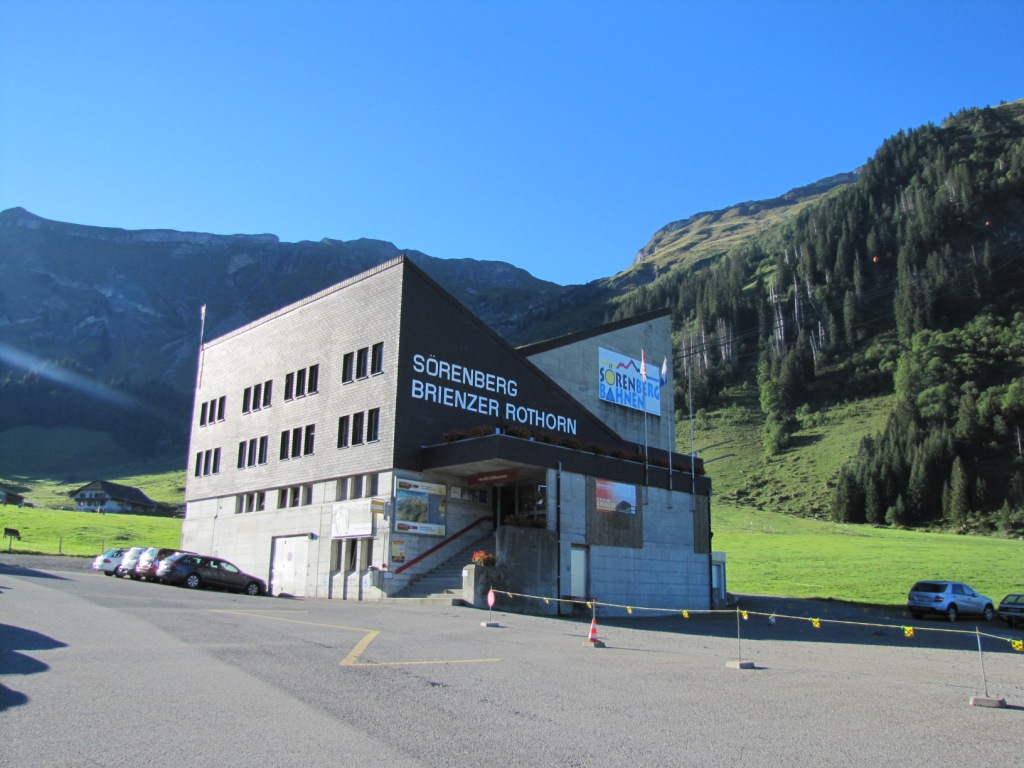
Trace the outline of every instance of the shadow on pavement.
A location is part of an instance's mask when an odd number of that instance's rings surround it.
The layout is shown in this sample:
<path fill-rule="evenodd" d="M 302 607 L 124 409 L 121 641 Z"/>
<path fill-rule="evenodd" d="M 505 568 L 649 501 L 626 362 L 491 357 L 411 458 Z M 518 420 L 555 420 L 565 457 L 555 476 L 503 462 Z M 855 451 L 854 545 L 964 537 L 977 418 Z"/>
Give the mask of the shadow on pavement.
<path fill-rule="evenodd" d="M 21 652 L 32 651 L 49 650 L 66 647 L 66 644 L 51 637 L 35 631 L 12 625 L 0 624 L 0 675 L 26 675 L 42 673 L 50 669 L 49 665 Z M 24 694 L 0 684 L 0 712 L 12 707 L 26 704 L 30 699 Z"/>

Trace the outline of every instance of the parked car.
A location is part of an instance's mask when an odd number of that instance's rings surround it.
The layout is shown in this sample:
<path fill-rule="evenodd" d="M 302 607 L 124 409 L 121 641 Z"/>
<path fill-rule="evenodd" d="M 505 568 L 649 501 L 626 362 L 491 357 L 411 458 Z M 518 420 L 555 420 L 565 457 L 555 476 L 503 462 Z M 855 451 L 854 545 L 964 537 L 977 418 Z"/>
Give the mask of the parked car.
<path fill-rule="evenodd" d="M 120 564 L 124 555 L 128 550 L 128 548 L 112 548 L 97 556 L 92 563 L 92 569 L 96 570 L 103 573 L 108 576 L 113 576 Z"/>
<path fill-rule="evenodd" d="M 1000 603 L 998 610 L 999 618 L 1007 623 L 1011 628 L 1015 628 L 1018 623 L 1024 624 L 1024 594 L 1007 594 Z"/>
<path fill-rule="evenodd" d="M 266 594 L 266 583 L 260 578 L 243 572 L 233 564 L 219 557 L 205 556 L 182 552 L 170 556 L 163 560 L 157 571 L 158 578 L 169 584 L 181 585 L 194 589 L 205 587 L 245 593 L 253 596 Z"/>
<path fill-rule="evenodd" d="M 987 597 L 978 593 L 967 584 L 949 581 L 918 581 L 911 589 L 908 595 L 908 610 L 914 618 L 920 618 L 926 614 L 935 614 L 944 615 L 953 623 L 961 615 L 980 615 L 987 621 L 991 621 L 995 614 L 992 601 Z"/>
<path fill-rule="evenodd" d="M 158 568 L 162 560 L 175 553 L 181 551 L 173 548 L 163 548 L 151 547 L 142 553 L 135 568 L 135 573 L 138 579 L 146 579 L 152 581 L 160 581 L 160 577 L 157 574 Z"/>
<path fill-rule="evenodd" d="M 140 578 L 134 572 L 141 554 L 146 551 L 147 547 L 132 547 L 124 553 L 120 564 L 116 570 L 115 575 L 122 578 L 126 576 L 136 579 Z"/>

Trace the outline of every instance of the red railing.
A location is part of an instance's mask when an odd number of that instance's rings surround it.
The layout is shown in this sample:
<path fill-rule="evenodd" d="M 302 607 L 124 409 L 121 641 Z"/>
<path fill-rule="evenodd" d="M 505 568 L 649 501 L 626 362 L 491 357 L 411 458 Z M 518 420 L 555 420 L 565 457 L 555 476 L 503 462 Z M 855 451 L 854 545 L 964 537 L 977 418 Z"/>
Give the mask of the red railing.
<path fill-rule="evenodd" d="M 458 539 L 472 529 L 482 524 L 491 520 L 491 517 L 485 516 L 478 519 L 464 528 L 419 555 L 395 570 L 396 574 L 401 573 L 452 542 Z"/>

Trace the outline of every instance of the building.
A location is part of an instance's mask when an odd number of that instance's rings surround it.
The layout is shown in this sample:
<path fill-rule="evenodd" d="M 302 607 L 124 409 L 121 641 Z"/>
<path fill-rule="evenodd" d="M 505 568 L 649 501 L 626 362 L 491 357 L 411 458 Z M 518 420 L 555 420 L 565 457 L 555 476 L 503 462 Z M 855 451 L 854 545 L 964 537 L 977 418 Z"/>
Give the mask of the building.
<path fill-rule="evenodd" d="M 201 346 L 198 370 L 182 547 L 227 557 L 249 572 L 266 576 L 273 594 L 365 600 L 401 594 L 409 581 L 439 565 L 470 540 L 497 554 L 505 589 L 518 594 L 552 598 L 588 598 L 637 606 L 706 608 L 711 604 L 710 485 L 700 462 L 674 452 L 670 315 L 665 310 L 515 350 L 411 262 L 399 257 Z M 562 603 L 535 601 L 538 612 L 561 610 Z"/>
<path fill-rule="evenodd" d="M 141 514 L 152 514 L 158 505 L 138 488 L 118 484 L 103 480 L 97 480 L 74 491 L 70 495 L 74 501 L 76 511 L 98 511 L 114 513 Z"/>

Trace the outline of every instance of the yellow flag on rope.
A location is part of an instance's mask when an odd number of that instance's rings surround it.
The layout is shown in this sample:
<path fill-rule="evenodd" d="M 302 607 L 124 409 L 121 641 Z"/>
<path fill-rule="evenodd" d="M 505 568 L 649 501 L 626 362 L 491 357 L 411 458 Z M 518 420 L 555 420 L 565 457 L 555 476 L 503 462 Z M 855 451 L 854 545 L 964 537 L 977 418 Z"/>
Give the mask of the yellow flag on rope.
<path fill-rule="evenodd" d="M 683 618 L 687 619 L 689 618 L 689 614 L 688 610 L 683 610 L 682 613 Z"/>
<path fill-rule="evenodd" d="M 820 619 L 816 618 L 812 618 L 811 621 L 813 628 L 818 629 L 820 629 L 821 625 L 820 623 Z"/>
<path fill-rule="evenodd" d="M 626 609 L 628 614 L 632 614 L 633 610 L 631 606 L 626 606 Z"/>
<path fill-rule="evenodd" d="M 741 612 L 742 619 L 744 620 L 748 620 L 748 612 L 745 610 Z"/>
<path fill-rule="evenodd" d="M 1024 652 L 1024 641 L 1020 640 L 1012 640 L 1011 643 L 1013 650 L 1020 652 Z"/>
<path fill-rule="evenodd" d="M 914 628 L 910 626 L 904 626 L 903 629 L 905 637 L 910 638 L 914 637 Z"/>
<path fill-rule="evenodd" d="M 545 597 L 544 600 L 545 604 L 549 604 L 550 602 L 550 600 L 549 599 Z"/>
<path fill-rule="evenodd" d="M 587 608 L 591 608 L 593 607 L 592 602 L 588 601 L 586 603 Z"/>

